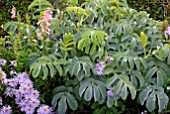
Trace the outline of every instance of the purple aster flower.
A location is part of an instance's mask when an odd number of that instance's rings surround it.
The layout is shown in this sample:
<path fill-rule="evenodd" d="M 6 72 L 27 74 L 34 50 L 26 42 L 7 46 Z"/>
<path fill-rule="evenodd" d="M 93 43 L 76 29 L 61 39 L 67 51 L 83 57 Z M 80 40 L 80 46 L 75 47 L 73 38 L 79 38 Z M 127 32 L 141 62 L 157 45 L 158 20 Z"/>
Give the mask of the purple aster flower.
<path fill-rule="evenodd" d="M 31 102 L 30 100 L 30 106 L 35 108 L 39 106 L 40 105 L 40 101 L 37 99 L 33 98 Z"/>
<path fill-rule="evenodd" d="M 98 62 L 100 63 L 96 64 L 95 73 L 97 75 L 102 75 L 103 74 L 103 70 L 105 67 L 105 66 L 104 62 Z"/>
<path fill-rule="evenodd" d="M 24 94 L 30 93 L 29 92 L 28 87 L 27 85 L 23 85 L 19 87 L 19 90 Z"/>
<path fill-rule="evenodd" d="M 16 97 L 15 99 L 15 103 L 18 104 L 20 104 L 22 100 L 20 97 Z"/>
<path fill-rule="evenodd" d="M 2 98 L 3 97 L 0 97 L 0 105 L 3 105 L 2 101 L 3 103 Z"/>
<path fill-rule="evenodd" d="M 25 78 L 29 78 L 29 76 L 26 72 L 22 72 L 23 77 Z"/>
<path fill-rule="evenodd" d="M 13 88 L 9 87 L 7 87 L 6 90 L 5 95 L 6 93 L 6 95 L 11 97 L 14 93 L 14 92 Z"/>
<path fill-rule="evenodd" d="M 25 110 L 26 114 L 33 114 L 35 110 L 33 107 L 27 106 L 26 105 Z"/>
<path fill-rule="evenodd" d="M 27 94 L 25 96 L 25 102 L 26 102 L 30 103 L 32 100 L 33 99 L 31 95 Z"/>
<path fill-rule="evenodd" d="M 25 79 L 23 74 L 22 73 L 18 73 L 16 77 L 17 82 L 20 84 L 23 82 L 23 84 Z"/>
<path fill-rule="evenodd" d="M 8 84 L 12 87 L 16 87 L 18 83 L 17 82 L 15 78 L 11 78 L 13 79 L 8 79 Z"/>
<path fill-rule="evenodd" d="M 16 60 L 12 60 L 14 61 L 11 61 L 11 65 L 15 67 L 17 67 L 17 64 Z"/>
<path fill-rule="evenodd" d="M 42 106 L 38 108 L 37 113 L 38 114 L 51 114 L 52 112 L 52 108 L 50 108 L 50 107 L 46 105 L 42 105 Z"/>
<path fill-rule="evenodd" d="M 5 66 L 7 62 L 5 59 L 1 59 L 0 61 L 0 65 Z"/>
<path fill-rule="evenodd" d="M 165 34 L 170 35 L 170 26 L 168 26 L 165 32 Z"/>
<path fill-rule="evenodd" d="M 1 83 L 6 85 L 8 82 L 8 80 L 6 76 L 5 71 L 4 73 L 1 69 L 0 71 L 0 79 Z"/>
<path fill-rule="evenodd" d="M 21 100 L 20 104 L 19 102 L 18 105 L 21 109 L 22 113 L 23 112 L 26 110 L 27 102 L 26 104 L 25 100 Z"/>
<path fill-rule="evenodd" d="M 109 61 L 113 61 L 113 58 L 110 56 L 106 56 L 106 59 Z"/>
<path fill-rule="evenodd" d="M 8 105 L 4 106 L 3 106 L 1 110 L 1 114 L 11 114 L 12 112 L 12 110 L 10 106 Z"/>
<path fill-rule="evenodd" d="M 109 89 L 107 93 L 109 96 L 114 96 L 114 87 L 109 87 Z"/>
<path fill-rule="evenodd" d="M 95 74 L 98 75 L 102 75 L 103 74 L 103 70 L 99 69 L 96 68 L 95 70 Z"/>
<path fill-rule="evenodd" d="M 40 95 L 38 90 L 32 90 L 31 95 L 31 96 L 35 98 L 39 98 L 39 94 Z"/>
<path fill-rule="evenodd" d="M 96 66 L 98 69 L 102 69 L 102 71 L 105 67 L 105 63 L 102 61 L 103 62 L 98 62 L 100 63 L 96 64 Z"/>
<path fill-rule="evenodd" d="M 6 74 L 0 67 L 0 79 L 2 76 L 6 76 Z"/>
<path fill-rule="evenodd" d="M 33 82 L 28 78 L 28 79 L 23 78 L 22 82 L 20 84 L 21 86 L 26 85 L 28 87 L 33 86 Z"/>
<path fill-rule="evenodd" d="M 17 74 L 15 70 L 11 70 L 10 73 L 11 77 L 13 75 L 16 75 Z"/>
<path fill-rule="evenodd" d="M 23 96 L 23 92 L 19 89 L 20 90 L 16 89 L 14 93 L 17 99 L 18 98 L 22 98 Z"/>

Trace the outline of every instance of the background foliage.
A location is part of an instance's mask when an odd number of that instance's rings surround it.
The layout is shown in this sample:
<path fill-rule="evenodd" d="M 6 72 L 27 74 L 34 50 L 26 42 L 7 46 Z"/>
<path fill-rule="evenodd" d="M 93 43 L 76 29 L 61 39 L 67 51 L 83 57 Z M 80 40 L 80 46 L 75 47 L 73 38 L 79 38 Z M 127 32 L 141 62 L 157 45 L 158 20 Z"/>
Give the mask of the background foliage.
<path fill-rule="evenodd" d="M 130 7 L 131 7 L 139 11 L 145 11 L 149 13 L 151 18 L 153 18 L 157 20 L 163 20 L 168 19 L 169 21 L 170 17 L 170 1 L 168 0 L 127 0 L 128 3 Z"/>

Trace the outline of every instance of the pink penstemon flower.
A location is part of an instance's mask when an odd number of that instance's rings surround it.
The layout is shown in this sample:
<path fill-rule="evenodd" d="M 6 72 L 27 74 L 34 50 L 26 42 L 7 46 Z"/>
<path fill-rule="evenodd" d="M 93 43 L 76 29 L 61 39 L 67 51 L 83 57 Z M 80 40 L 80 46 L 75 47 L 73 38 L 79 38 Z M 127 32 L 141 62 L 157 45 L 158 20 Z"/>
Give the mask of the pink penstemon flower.
<path fill-rule="evenodd" d="M 15 18 L 16 16 L 16 8 L 13 6 L 11 13 L 12 14 L 11 18 Z"/>
<path fill-rule="evenodd" d="M 52 17 L 52 13 L 51 8 L 46 8 L 48 9 L 44 11 L 43 14 L 42 18 L 38 20 L 37 25 L 41 26 L 40 27 L 41 32 L 40 33 L 39 32 L 37 36 L 41 38 L 42 38 L 42 33 L 48 34 L 49 36 L 50 32 L 50 26 L 53 19 Z"/>

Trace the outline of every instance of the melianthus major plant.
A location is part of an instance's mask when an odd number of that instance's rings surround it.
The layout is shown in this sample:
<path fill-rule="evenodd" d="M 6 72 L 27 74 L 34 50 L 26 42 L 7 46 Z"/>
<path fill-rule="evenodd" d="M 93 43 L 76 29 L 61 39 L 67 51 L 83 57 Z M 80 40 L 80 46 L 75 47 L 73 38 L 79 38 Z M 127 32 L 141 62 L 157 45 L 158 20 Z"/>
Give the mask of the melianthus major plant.
<path fill-rule="evenodd" d="M 31 75 L 37 83 L 36 86 L 42 93 L 42 101 L 52 105 L 60 114 L 65 113 L 71 110 L 82 110 L 87 107 L 91 109 L 94 114 L 99 113 L 119 113 L 126 112 L 127 108 L 126 102 L 130 101 L 134 101 L 140 104 L 150 112 L 156 113 L 166 111 L 169 101 L 169 95 L 166 89 L 169 83 L 170 70 L 169 61 L 169 41 L 166 29 L 168 25 L 164 23 L 166 32 L 161 32 L 163 22 L 156 21 L 150 18 L 146 12 L 137 12 L 136 10 L 129 8 L 125 0 L 89 0 L 80 6 L 71 6 L 67 7 L 61 11 L 59 9 L 55 9 L 45 0 L 34 0 L 28 9 L 33 9 L 33 15 L 34 23 L 30 22 L 31 17 L 27 14 L 27 23 L 22 23 L 19 13 L 17 15 L 18 22 L 9 22 L 3 27 L 9 34 L 6 40 L 10 40 L 12 44 L 7 46 L 3 44 L 1 49 L 5 51 L 13 50 L 10 53 L 25 68 L 21 67 L 19 70 L 28 69 Z M 142 111 L 143 111 L 143 108 L 137 107 Z M 2 59 L 6 56 L 2 54 Z M 34 8 L 38 6 L 38 10 Z M 37 20 L 38 24 L 34 24 Z M 9 55 L 8 52 L 4 54 Z M 53 91 L 50 90 L 52 87 Z"/>

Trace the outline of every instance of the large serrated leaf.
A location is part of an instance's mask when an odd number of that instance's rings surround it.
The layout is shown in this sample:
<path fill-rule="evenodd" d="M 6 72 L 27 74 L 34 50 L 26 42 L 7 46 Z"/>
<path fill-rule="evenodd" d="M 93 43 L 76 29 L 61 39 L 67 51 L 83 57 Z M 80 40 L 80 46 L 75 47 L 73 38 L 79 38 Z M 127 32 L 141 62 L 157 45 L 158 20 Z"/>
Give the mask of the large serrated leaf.
<path fill-rule="evenodd" d="M 72 110 L 76 110 L 78 108 L 78 104 L 74 96 L 72 95 L 68 92 L 66 95 L 67 95 L 67 102 L 69 106 Z"/>
<path fill-rule="evenodd" d="M 76 76 L 76 77 L 80 82 L 82 80 L 85 75 L 83 71 L 80 71 Z"/>
<path fill-rule="evenodd" d="M 33 68 L 33 70 L 32 74 L 34 78 L 38 77 L 38 76 L 40 73 L 41 69 L 41 65 L 37 64 L 37 66 Z"/>
<path fill-rule="evenodd" d="M 86 65 L 88 64 L 84 62 L 82 63 L 83 65 L 83 69 L 85 73 L 85 74 L 88 78 L 90 75 L 90 69 L 88 65 Z"/>
<path fill-rule="evenodd" d="M 83 46 L 85 42 L 84 43 L 84 39 L 81 39 L 78 43 L 78 49 L 83 51 Z"/>
<path fill-rule="evenodd" d="M 42 79 L 46 79 L 48 75 L 48 69 L 46 65 L 43 65 L 42 67 L 43 75 Z"/>
<path fill-rule="evenodd" d="M 158 71 L 157 69 L 157 85 L 163 86 L 164 82 L 164 77 L 159 69 Z"/>
<path fill-rule="evenodd" d="M 105 86 L 104 86 L 100 84 L 98 84 L 98 87 L 99 89 L 103 100 L 105 100 L 107 94 Z"/>
<path fill-rule="evenodd" d="M 52 106 L 55 107 L 57 106 L 57 102 L 64 94 L 64 92 L 59 92 L 61 93 L 57 93 L 53 98 L 51 102 Z"/>
<path fill-rule="evenodd" d="M 146 79 L 151 78 L 155 73 L 157 71 L 157 67 L 156 66 L 151 68 L 150 68 L 146 75 L 145 76 Z"/>
<path fill-rule="evenodd" d="M 117 74 L 116 76 L 113 76 L 107 80 L 106 85 L 108 89 L 111 85 L 111 83 L 112 85 L 114 81 L 115 82 L 118 78 Z"/>
<path fill-rule="evenodd" d="M 157 91 L 159 92 L 156 92 L 158 101 L 159 111 L 158 109 L 159 113 L 163 111 L 166 107 L 168 104 L 169 99 L 167 95 L 165 93 L 161 92 Z"/>
<path fill-rule="evenodd" d="M 135 99 L 136 96 L 136 92 L 137 93 L 135 88 L 132 84 L 132 86 L 128 86 L 129 89 L 131 94 L 131 98 L 134 99 Z"/>
<path fill-rule="evenodd" d="M 56 71 L 52 63 L 47 63 L 48 66 L 50 70 L 50 76 L 51 78 L 55 75 Z"/>
<path fill-rule="evenodd" d="M 152 112 L 156 107 L 156 96 L 155 92 L 152 92 L 148 97 L 146 102 L 146 106 L 149 112 Z"/>
<path fill-rule="evenodd" d="M 84 97 L 84 98 L 86 101 L 90 101 L 92 97 L 92 87 L 93 86 L 89 85 L 85 92 Z"/>
<path fill-rule="evenodd" d="M 65 113 L 67 109 L 66 96 L 64 96 L 66 95 L 62 96 L 58 103 L 58 111 L 60 114 L 64 114 Z"/>
<path fill-rule="evenodd" d="M 103 70 L 103 74 L 108 74 L 106 75 L 113 73 L 114 69 L 112 68 L 106 68 Z"/>
<path fill-rule="evenodd" d="M 60 75 L 61 77 L 63 74 L 63 72 L 62 67 L 58 64 L 54 64 L 56 68 Z"/>
<path fill-rule="evenodd" d="M 119 94 L 121 91 L 123 83 L 122 81 L 119 81 L 116 85 L 114 89 L 115 94 Z"/>
<path fill-rule="evenodd" d="M 99 48 L 98 50 L 99 56 L 100 59 L 103 55 L 104 53 L 104 48 L 100 47 Z"/>
<path fill-rule="evenodd" d="M 93 89 L 94 97 L 95 102 L 99 100 L 100 96 L 100 92 L 97 86 L 95 85 L 93 85 Z"/>
<path fill-rule="evenodd" d="M 113 98 L 110 96 L 108 96 L 107 99 L 107 105 L 110 109 L 113 105 Z"/>
<path fill-rule="evenodd" d="M 148 96 L 152 90 L 153 89 L 149 86 L 147 87 L 142 91 L 140 92 L 139 96 L 139 100 L 142 106 L 143 105 L 144 105 L 145 100 L 149 97 Z"/>
<path fill-rule="evenodd" d="M 124 100 L 126 100 L 128 95 L 127 88 L 127 86 L 123 86 L 122 89 L 121 94 L 121 98 Z"/>
<path fill-rule="evenodd" d="M 79 94 L 81 98 L 83 94 L 86 89 L 89 85 L 92 85 L 90 84 L 92 83 L 88 82 L 84 81 L 86 82 L 82 82 L 79 89 Z"/>

